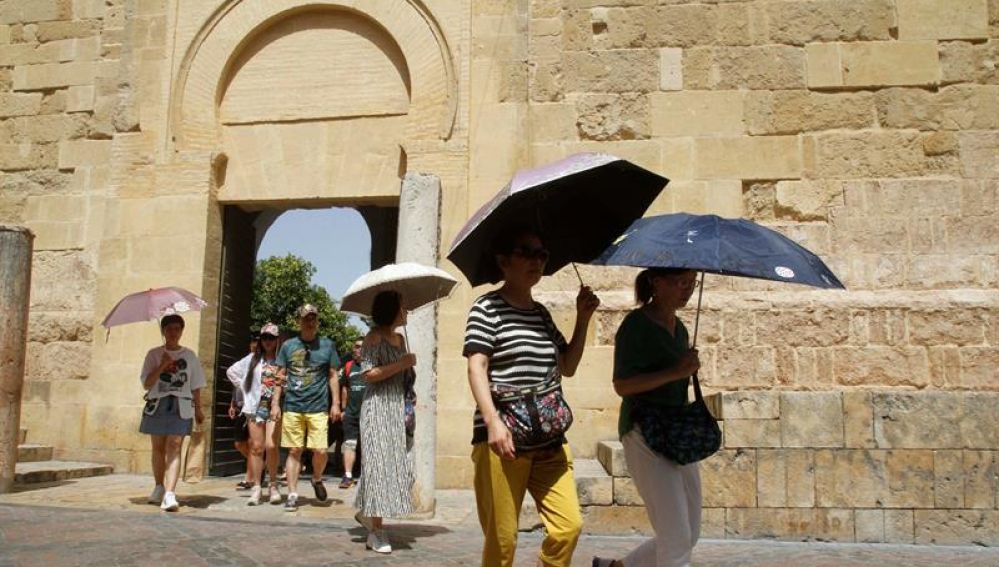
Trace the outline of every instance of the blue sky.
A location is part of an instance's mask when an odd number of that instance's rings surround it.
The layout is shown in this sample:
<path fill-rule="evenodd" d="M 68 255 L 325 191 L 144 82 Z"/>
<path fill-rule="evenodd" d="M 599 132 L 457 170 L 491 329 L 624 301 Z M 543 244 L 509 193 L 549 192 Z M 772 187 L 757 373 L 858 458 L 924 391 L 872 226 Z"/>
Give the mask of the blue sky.
<path fill-rule="evenodd" d="M 299 209 L 285 212 L 272 224 L 265 234 L 257 253 L 257 260 L 272 256 L 282 256 L 290 253 L 310 261 L 318 268 L 312 282 L 326 288 L 332 297 L 339 301 L 347 288 L 358 276 L 370 270 L 370 257 L 371 243 L 369 229 L 361 216 L 355 209 L 345 208 L 311 210 Z M 367 328 L 352 316 L 351 321 L 362 330 Z"/>

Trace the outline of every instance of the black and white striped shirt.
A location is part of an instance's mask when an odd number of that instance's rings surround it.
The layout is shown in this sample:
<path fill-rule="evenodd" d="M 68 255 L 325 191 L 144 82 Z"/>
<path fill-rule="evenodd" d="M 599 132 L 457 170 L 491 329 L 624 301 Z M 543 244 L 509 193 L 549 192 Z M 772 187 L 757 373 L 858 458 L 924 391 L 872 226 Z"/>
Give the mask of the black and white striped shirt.
<path fill-rule="evenodd" d="M 554 323 L 548 310 L 537 301 L 531 309 L 519 309 L 509 304 L 495 291 L 480 297 L 473 303 L 467 320 L 463 356 L 467 357 L 474 353 L 482 353 L 489 357 L 488 376 L 489 382 L 521 387 L 530 387 L 544 384 L 552 370 L 558 367 L 558 354 L 566 350 L 567 342 Z M 477 408 L 474 416 L 473 443 L 487 440 L 487 431 L 480 412 Z"/>

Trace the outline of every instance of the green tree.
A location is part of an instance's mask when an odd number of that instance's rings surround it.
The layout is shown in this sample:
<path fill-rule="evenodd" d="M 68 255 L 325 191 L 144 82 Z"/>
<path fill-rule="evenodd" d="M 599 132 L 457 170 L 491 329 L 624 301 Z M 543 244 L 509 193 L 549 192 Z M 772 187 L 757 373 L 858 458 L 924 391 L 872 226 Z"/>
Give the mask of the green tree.
<path fill-rule="evenodd" d="M 251 310 L 252 326 L 257 330 L 269 321 L 278 324 L 284 332 L 299 332 L 297 309 L 306 302 L 315 305 L 319 311 L 319 335 L 331 338 L 336 345 L 337 351 L 342 357 L 350 354 L 352 342 L 364 334 L 349 323 L 347 317 L 338 307 L 325 288 L 310 283 L 317 270 L 313 264 L 302 258 L 289 254 L 282 257 L 273 256 L 257 262 L 253 285 L 253 300 Z"/>

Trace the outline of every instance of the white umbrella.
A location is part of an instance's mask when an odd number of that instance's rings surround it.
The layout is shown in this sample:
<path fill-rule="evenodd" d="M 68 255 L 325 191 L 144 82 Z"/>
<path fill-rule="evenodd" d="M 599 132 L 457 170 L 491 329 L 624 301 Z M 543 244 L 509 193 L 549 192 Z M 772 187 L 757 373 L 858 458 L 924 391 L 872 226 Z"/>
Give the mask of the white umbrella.
<path fill-rule="evenodd" d="M 389 290 L 399 292 L 405 308 L 410 311 L 448 296 L 458 282 L 453 276 L 441 269 L 410 262 L 387 265 L 362 275 L 350 285 L 343 298 L 340 309 L 346 311 L 366 316 L 371 316 L 372 303 L 378 293 Z"/>

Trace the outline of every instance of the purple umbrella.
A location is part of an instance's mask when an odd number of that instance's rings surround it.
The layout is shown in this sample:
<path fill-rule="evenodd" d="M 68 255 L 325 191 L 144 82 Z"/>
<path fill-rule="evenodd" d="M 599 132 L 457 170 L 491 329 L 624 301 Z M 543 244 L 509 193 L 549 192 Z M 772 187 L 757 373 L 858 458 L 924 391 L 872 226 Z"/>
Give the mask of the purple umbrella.
<path fill-rule="evenodd" d="M 102 325 L 109 329 L 114 326 L 136 322 L 156 320 L 166 315 L 190 311 L 199 311 L 207 306 L 206 302 L 198 296 L 191 292 L 179 287 L 164 287 L 131 294 L 120 300 L 104 319 Z"/>
<path fill-rule="evenodd" d="M 490 252 L 496 236 L 505 227 L 514 224 L 528 224 L 538 231 L 551 255 L 544 274 L 552 274 L 571 262 L 590 262 L 608 246 L 637 218 L 641 216 L 670 180 L 622 159 L 608 154 L 585 153 L 576 155 L 533 169 L 519 171 L 499 193 L 479 209 L 458 233 L 447 256 L 465 275 L 472 285 L 498 282 L 502 276 Z"/>

